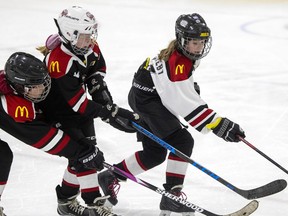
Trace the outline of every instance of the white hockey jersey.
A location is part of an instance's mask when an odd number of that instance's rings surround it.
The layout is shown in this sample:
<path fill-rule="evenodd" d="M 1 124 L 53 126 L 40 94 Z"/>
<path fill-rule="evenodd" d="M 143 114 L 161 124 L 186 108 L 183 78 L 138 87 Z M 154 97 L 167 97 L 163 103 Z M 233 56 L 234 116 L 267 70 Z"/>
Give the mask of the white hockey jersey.
<path fill-rule="evenodd" d="M 203 133 L 207 133 L 211 130 L 204 126 L 214 121 L 218 116 L 216 112 L 208 107 L 206 103 L 199 95 L 196 91 L 194 87 L 194 82 L 192 74 L 196 67 L 198 67 L 200 60 L 193 62 L 187 58 L 175 51 L 172 55 L 167 62 L 160 60 L 156 57 L 152 59 L 149 66 L 150 68 L 152 80 L 164 106 L 174 115 L 183 117 L 187 122 L 197 130 Z"/>

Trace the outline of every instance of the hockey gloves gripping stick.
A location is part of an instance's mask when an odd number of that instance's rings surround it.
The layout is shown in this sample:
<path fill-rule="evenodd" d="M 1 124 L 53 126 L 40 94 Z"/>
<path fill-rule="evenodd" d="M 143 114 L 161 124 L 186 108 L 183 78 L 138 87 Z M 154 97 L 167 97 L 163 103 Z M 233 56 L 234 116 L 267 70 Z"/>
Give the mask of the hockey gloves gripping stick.
<path fill-rule="evenodd" d="M 160 145 L 190 164 L 197 168 L 225 186 L 243 197 L 247 199 L 254 199 L 263 197 L 271 195 L 279 192 L 285 189 L 287 185 L 287 182 L 283 179 L 276 180 L 264 185 L 257 188 L 246 190 L 241 189 L 233 185 L 229 182 L 219 176 L 200 164 L 190 158 L 186 155 L 155 135 L 150 132 L 141 126 L 134 122 L 132 122 L 133 127 L 138 131 L 151 139 Z"/>
<path fill-rule="evenodd" d="M 226 118 L 221 118 L 219 117 L 213 122 L 207 125 L 206 127 L 212 130 L 214 134 L 228 142 L 238 142 L 240 141 L 239 136 L 245 138 L 245 134 L 242 128 L 237 124 Z"/>
<path fill-rule="evenodd" d="M 104 122 L 108 123 L 112 126 L 117 129 L 128 133 L 132 133 L 136 132 L 135 128 L 131 126 L 131 121 L 133 121 L 138 122 L 140 118 L 138 114 L 122 108 L 117 106 L 116 104 L 110 104 L 110 103 L 104 106 L 103 106 L 98 115 Z"/>
<path fill-rule="evenodd" d="M 94 101 L 103 105 L 105 105 L 108 103 L 113 103 L 113 100 L 111 95 L 109 91 L 106 83 L 103 78 L 100 74 L 92 74 L 92 75 L 88 77 L 85 81 L 86 85 L 87 83 L 88 90 L 93 100 Z"/>
<path fill-rule="evenodd" d="M 105 160 L 103 154 L 103 152 L 98 149 L 95 145 L 91 144 L 90 146 L 89 144 L 89 149 L 79 154 L 78 161 L 80 164 L 79 163 L 76 165 L 76 169 L 82 166 L 83 166 L 88 169 L 96 169 L 97 171 L 101 171 L 104 167 L 103 163 Z"/>

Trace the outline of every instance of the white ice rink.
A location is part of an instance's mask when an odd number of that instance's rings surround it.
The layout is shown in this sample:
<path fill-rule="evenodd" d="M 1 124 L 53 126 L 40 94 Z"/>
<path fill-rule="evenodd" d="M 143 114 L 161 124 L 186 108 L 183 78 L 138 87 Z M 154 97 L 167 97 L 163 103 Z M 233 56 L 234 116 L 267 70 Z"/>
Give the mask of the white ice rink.
<path fill-rule="evenodd" d="M 204 17 L 212 31 L 213 43 L 211 52 L 202 61 L 194 76 L 201 87 L 201 95 L 211 108 L 241 125 L 246 132 L 247 140 L 288 170 L 288 31 L 288 0 L 282 0 L 209 0 L 53 0 L 0 0 L 0 68 L 3 69 L 6 60 L 14 51 L 26 51 L 43 58 L 34 48 L 44 43 L 48 35 L 57 31 L 53 19 L 65 8 L 72 5 L 78 5 L 88 8 L 96 17 L 99 23 L 99 33 L 98 40 L 107 64 L 107 82 L 116 103 L 128 109 L 127 97 L 133 74 L 146 57 L 153 57 L 174 38 L 174 22 L 180 14 L 198 12 Z M 2 198 L 1 204 L 5 209 L 7 216 L 57 216 L 55 186 L 60 183 L 66 163 L 65 159 L 43 153 L 16 140 L 0 130 L 0 137 L 8 142 L 14 153 L 14 160 L 8 184 Z M 277 179 L 284 179 L 288 181 L 288 175 L 243 143 L 227 143 L 213 134 L 203 135 L 190 127 L 191 132 L 195 139 L 195 145 L 192 158 L 229 182 L 242 189 L 251 189 L 268 183 Z M 184 189 L 189 201 L 217 214 L 227 214 L 235 211 L 250 202 L 195 168 L 189 165 Z M 122 185 L 119 195 L 119 203 L 113 211 L 125 216 L 157 216 L 161 196 L 133 182 L 129 181 Z M 95 120 L 98 144 L 105 154 L 107 163 L 116 163 L 141 148 L 140 143 L 136 143 L 135 135 L 122 133 L 99 120 Z M 288 216 L 288 188 L 277 194 L 259 199 L 260 205 L 254 216 Z M 165 164 L 137 177 L 139 177 L 161 188 L 165 177 Z"/>

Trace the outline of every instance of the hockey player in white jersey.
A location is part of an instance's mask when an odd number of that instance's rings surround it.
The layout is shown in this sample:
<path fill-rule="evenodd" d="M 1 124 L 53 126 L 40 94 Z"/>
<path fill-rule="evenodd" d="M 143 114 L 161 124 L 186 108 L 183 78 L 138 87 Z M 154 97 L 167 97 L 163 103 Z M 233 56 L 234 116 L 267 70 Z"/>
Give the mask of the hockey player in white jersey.
<path fill-rule="evenodd" d="M 192 14 L 185 14 L 178 17 L 175 27 L 176 38 L 152 60 L 147 59 L 139 68 L 134 77 L 132 87 L 129 93 L 129 104 L 133 110 L 141 115 L 142 120 L 141 125 L 186 155 L 190 157 L 192 153 L 194 142 L 193 138 L 186 128 L 179 121 L 178 116 L 182 117 L 193 127 L 198 131 L 204 133 L 211 131 L 218 136 L 229 142 L 239 142 L 238 136 L 245 137 L 244 132 L 239 125 L 224 117 L 222 117 L 215 111 L 208 107 L 207 103 L 200 97 L 200 87 L 194 82 L 193 75 L 195 69 L 199 66 L 200 60 L 208 54 L 212 45 L 211 32 L 205 21 L 199 14 L 194 13 Z M 162 163 L 166 160 L 167 150 L 150 139 L 138 133 L 138 140 L 142 142 L 144 150 L 138 151 L 114 166 L 134 175 L 138 175 Z M 163 186 L 165 190 L 177 196 L 182 197 L 185 195 L 182 190 L 188 163 L 174 154 L 169 153 L 167 161 L 166 176 L 166 181 Z M 173 212 L 182 213 L 183 216 L 194 216 L 193 210 L 188 208 L 169 198 L 163 195 L 160 204 L 161 216 L 168 216 Z M 111 172 L 107 170 L 99 174 L 99 183 L 105 194 L 111 196 L 109 200 L 113 204 L 117 204 L 117 197 L 112 185 L 124 178 L 115 174 L 115 178 L 111 178 Z"/>

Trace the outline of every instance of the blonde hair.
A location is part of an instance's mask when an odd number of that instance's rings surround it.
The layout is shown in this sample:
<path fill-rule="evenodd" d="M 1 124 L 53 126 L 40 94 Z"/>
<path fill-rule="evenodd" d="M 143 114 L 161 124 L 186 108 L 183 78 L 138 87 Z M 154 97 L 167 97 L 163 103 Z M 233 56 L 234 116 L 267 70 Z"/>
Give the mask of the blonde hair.
<path fill-rule="evenodd" d="M 161 50 L 158 56 L 159 59 L 162 60 L 167 61 L 171 55 L 176 49 L 177 44 L 177 40 L 175 39 L 173 40 L 169 43 L 169 44 L 167 48 Z"/>
<path fill-rule="evenodd" d="M 42 46 L 36 47 L 36 51 L 37 50 L 45 56 L 51 51 L 44 45 Z"/>

